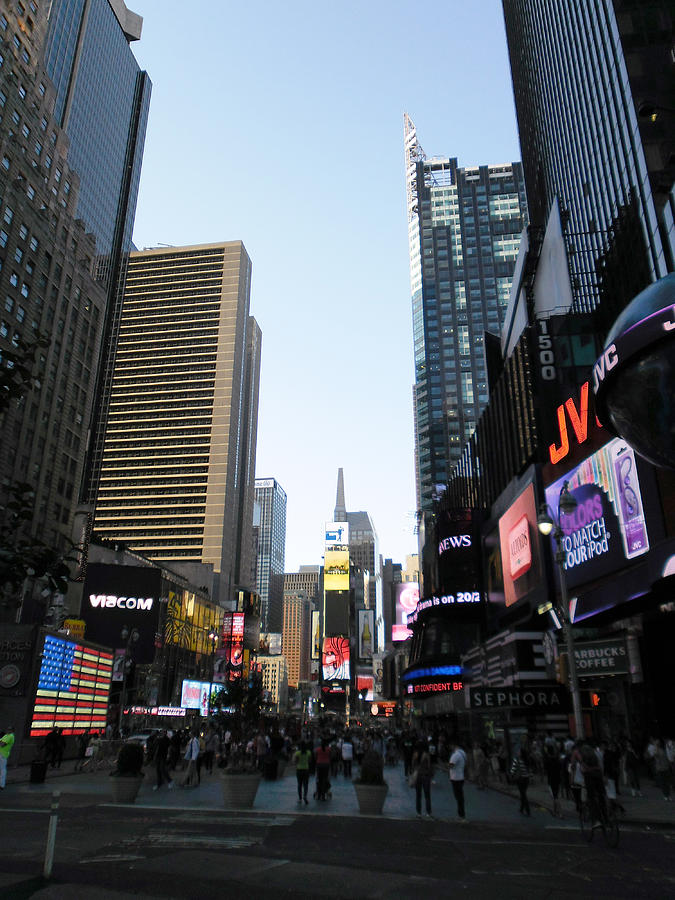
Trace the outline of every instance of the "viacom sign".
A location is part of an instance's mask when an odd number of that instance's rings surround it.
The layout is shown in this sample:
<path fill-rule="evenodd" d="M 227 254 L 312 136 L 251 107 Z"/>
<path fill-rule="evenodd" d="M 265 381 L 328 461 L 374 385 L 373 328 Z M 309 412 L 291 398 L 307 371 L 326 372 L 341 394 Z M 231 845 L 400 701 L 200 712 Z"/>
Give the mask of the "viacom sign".
<path fill-rule="evenodd" d="M 144 598 L 140 597 L 131 597 L 101 594 L 90 594 L 89 599 L 90 605 L 95 608 L 111 608 L 147 610 L 151 610 L 155 599 L 151 597 Z"/>

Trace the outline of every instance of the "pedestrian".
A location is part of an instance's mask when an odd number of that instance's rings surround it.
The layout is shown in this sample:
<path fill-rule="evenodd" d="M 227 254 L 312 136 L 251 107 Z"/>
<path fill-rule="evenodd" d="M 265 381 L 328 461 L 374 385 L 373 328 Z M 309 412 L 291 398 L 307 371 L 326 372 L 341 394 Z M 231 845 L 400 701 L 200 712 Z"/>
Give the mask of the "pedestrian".
<path fill-rule="evenodd" d="M 422 793 L 424 793 L 426 812 L 427 817 L 432 818 L 431 793 L 432 763 L 428 747 L 424 742 L 420 741 L 417 745 L 412 758 L 412 771 L 415 777 L 416 805 L 416 813 L 418 818 L 422 818 L 421 805 Z"/>
<path fill-rule="evenodd" d="M 13 725 L 9 725 L 7 729 L 0 739 L 0 789 L 4 790 L 6 783 L 6 777 L 8 760 L 14 744 L 15 738 Z"/>
<path fill-rule="evenodd" d="M 475 744 L 474 749 L 474 764 L 476 772 L 476 782 L 479 790 L 487 789 L 489 765 L 489 760 L 484 748 L 480 744 Z"/>
<path fill-rule="evenodd" d="M 77 758 L 74 769 L 74 772 L 81 772 L 87 757 L 87 748 L 91 737 L 86 729 L 77 736 Z"/>
<path fill-rule="evenodd" d="M 412 759 L 415 748 L 415 739 L 413 733 L 409 731 L 407 731 L 403 738 L 403 743 L 404 774 L 406 777 L 412 773 Z"/>
<path fill-rule="evenodd" d="M 331 755 L 328 739 L 323 738 L 319 747 L 315 749 L 316 771 L 317 783 L 316 796 L 319 801 L 325 801 L 329 792 L 330 784 L 329 778 Z"/>
<path fill-rule="evenodd" d="M 520 813 L 529 817 L 531 813 L 527 792 L 529 786 L 530 776 L 529 754 L 524 746 L 521 746 L 518 754 L 513 760 L 510 772 L 511 778 L 516 784 L 518 788 L 520 796 Z"/>
<path fill-rule="evenodd" d="M 44 742 L 45 761 L 51 768 L 55 768 L 57 759 L 59 755 L 59 727 L 55 727 L 46 735 Z"/>
<path fill-rule="evenodd" d="M 449 761 L 449 776 L 457 806 L 458 819 L 460 823 L 467 823 L 465 808 L 464 787 L 466 763 L 466 755 L 462 747 L 456 740 L 451 743 L 451 753 Z"/>
<path fill-rule="evenodd" d="M 656 742 L 653 757 L 653 763 L 654 777 L 657 785 L 662 791 L 664 801 L 670 801 L 670 796 L 672 776 L 670 764 L 665 749 L 663 740 L 659 739 Z"/>
<path fill-rule="evenodd" d="M 353 747 L 349 734 L 346 734 L 342 744 L 341 752 L 343 764 L 343 773 L 345 778 L 351 778 L 352 771 Z"/>
<path fill-rule="evenodd" d="M 254 746 L 256 758 L 256 766 L 259 771 L 264 772 L 264 763 L 268 750 L 268 745 L 264 731 L 261 729 L 255 737 Z"/>
<path fill-rule="evenodd" d="M 632 797 L 642 797 L 639 773 L 640 761 L 640 757 L 632 741 L 628 740 L 626 744 L 624 759 L 625 768 L 627 780 L 632 792 Z"/>
<path fill-rule="evenodd" d="M 579 740 L 573 747 L 569 759 L 570 759 L 568 768 L 570 781 L 570 786 L 577 813 L 581 812 L 582 791 L 585 784 L 582 765 L 581 750 L 581 743 Z"/>
<path fill-rule="evenodd" d="M 555 742 L 545 742 L 544 747 L 544 767 L 547 781 L 553 802 L 553 816 L 560 818 L 561 816 L 559 796 L 561 783 L 562 769 L 560 753 Z"/>
<path fill-rule="evenodd" d="M 205 742 L 204 760 L 203 758 L 204 765 L 208 774 L 212 774 L 214 760 L 219 744 L 219 738 L 217 732 L 213 729 L 209 729 Z"/>
<path fill-rule="evenodd" d="M 153 790 L 157 790 L 166 782 L 170 790 L 174 787 L 168 768 L 168 758 L 171 742 L 165 729 L 163 729 L 156 740 L 154 747 L 154 757 L 157 779 L 156 785 L 153 786 Z"/>
<path fill-rule="evenodd" d="M 184 759 L 187 763 L 187 769 L 182 784 L 183 787 L 194 786 L 193 781 L 198 778 L 197 769 L 197 760 L 199 756 L 199 738 L 196 728 L 188 741 L 184 756 Z"/>
<path fill-rule="evenodd" d="M 293 761 L 296 767 L 296 773 L 298 796 L 298 803 L 304 802 L 306 806 L 308 802 L 307 796 L 311 763 L 312 759 L 312 752 L 306 741 L 302 741 L 299 748 L 295 753 L 293 757 Z"/>

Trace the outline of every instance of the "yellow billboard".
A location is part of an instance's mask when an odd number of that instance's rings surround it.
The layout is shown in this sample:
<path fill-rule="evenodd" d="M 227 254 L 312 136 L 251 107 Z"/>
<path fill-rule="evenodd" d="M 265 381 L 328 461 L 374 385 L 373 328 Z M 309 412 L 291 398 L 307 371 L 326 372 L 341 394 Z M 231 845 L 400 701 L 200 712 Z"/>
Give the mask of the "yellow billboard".
<path fill-rule="evenodd" d="M 326 548 L 324 559 L 324 591 L 339 590 L 349 590 L 349 553 L 348 549 L 333 550 Z"/>

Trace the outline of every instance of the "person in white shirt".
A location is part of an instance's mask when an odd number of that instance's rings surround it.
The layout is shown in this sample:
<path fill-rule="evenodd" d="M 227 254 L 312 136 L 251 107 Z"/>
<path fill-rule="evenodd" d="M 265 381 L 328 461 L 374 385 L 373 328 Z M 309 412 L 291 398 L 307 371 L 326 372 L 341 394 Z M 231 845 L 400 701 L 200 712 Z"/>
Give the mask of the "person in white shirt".
<path fill-rule="evenodd" d="M 349 735 L 346 735 L 342 742 L 341 753 L 343 764 L 343 773 L 345 778 L 351 778 L 352 771 L 353 747 Z"/>
<path fill-rule="evenodd" d="M 459 821 L 463 823 L 467 821 L 465 812 L 464 789 L 464 784 L 466 760 L 466 754 L 458 742 L 451 742 L 451 753 L 449 761 L 449 775 L 453 791 L 456 801 Z"/>
<path fill-rule="evenodd" d="M 186 773 L 182 785 L 183 787 L 192 786 L 195 779 L 199 781 L 197 769 L 197 761 L 200 750 L 198 732 L 194 731 L 187 745 L 184 758 L 187 763 Z"/>

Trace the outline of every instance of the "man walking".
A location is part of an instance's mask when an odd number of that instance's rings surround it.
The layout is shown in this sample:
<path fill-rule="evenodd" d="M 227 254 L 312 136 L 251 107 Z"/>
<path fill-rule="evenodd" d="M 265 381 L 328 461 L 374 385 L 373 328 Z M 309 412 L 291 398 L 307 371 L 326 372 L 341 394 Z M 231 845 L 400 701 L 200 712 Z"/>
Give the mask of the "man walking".
<path fill-rule="evenodd" d="M 7 763 L 15 740 L 14 733 L 14 728 L 11 724 L 0 740 L 0 789 L 4 790 L 6 783 Z"/>
<path fill-rule="evenodd" d="M 345 778 L 351 778 L 352 772 L 353 746 L 349 734 L 346 734 L 342 742 L 341 752 L 343 764 L 343 773 Z"/>
<path fill-rule="evenodd" d="M 456 800 L 458 816 L 461 823 L 467 822 L 465 811 L 464 792 L 464 786 L 466 759 L 466 755 L 460 744 L 454 741 L 451 745 L 451 753 L 449 761 L 449 775 L 454 795 Z"/>
<path fill-rule="evenodd" d="M 154 750 L 154 758 L 156 769 L 157 779 L 157 783 L 153 786 L 153 790 L 158 790 L 165 781 L 168 785 L 169 790 L 173 788 L 173 782 L 171 779 L 168 768 L 168 756 L 170 745 L 170 740 L 167 734 L 166 730 L 162 730 L 155 743 Z"/>

